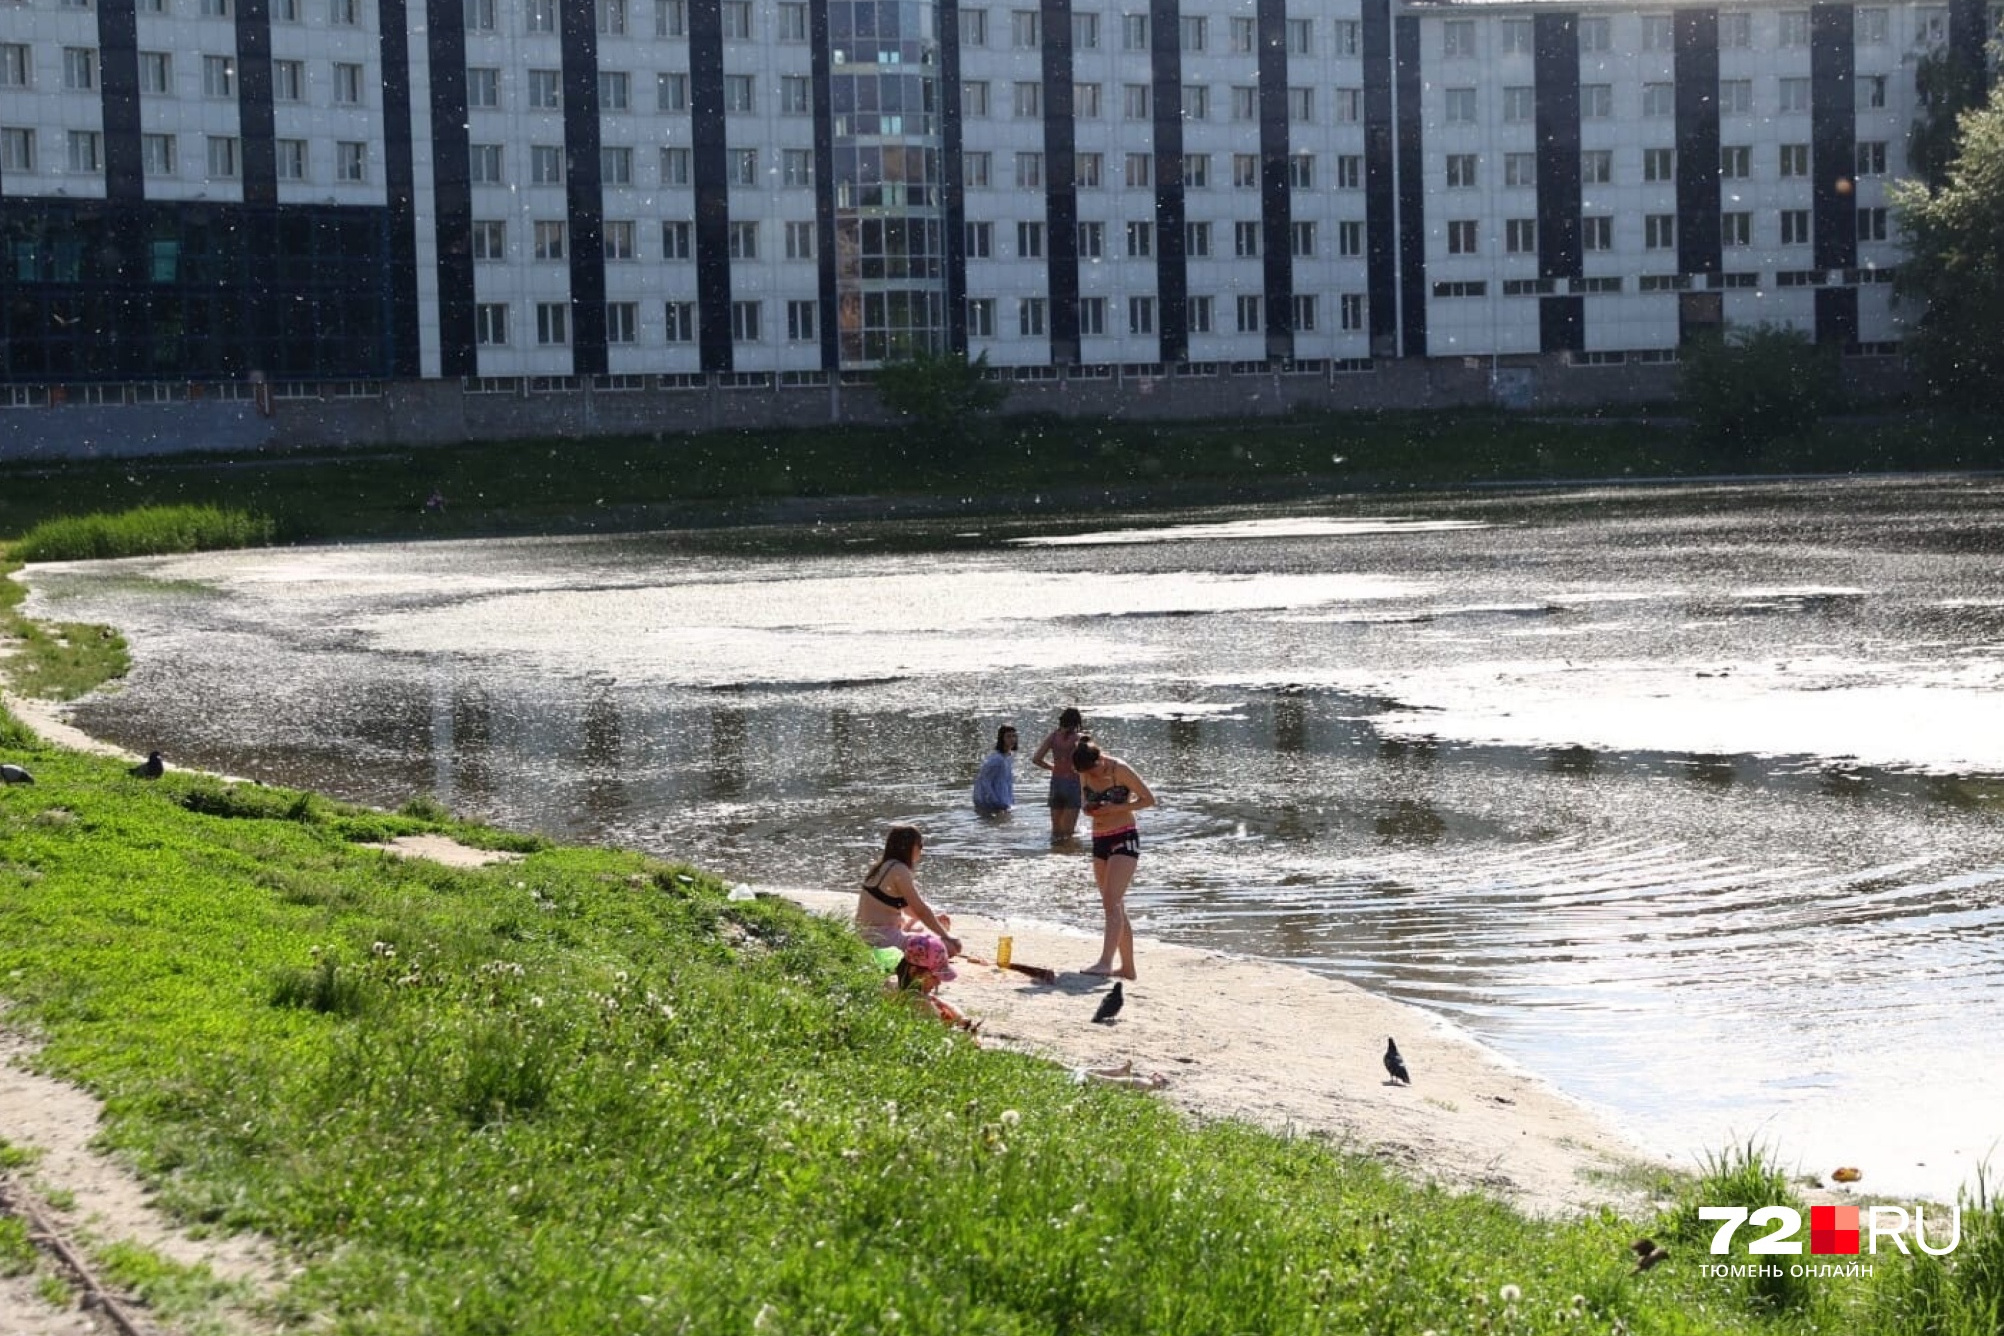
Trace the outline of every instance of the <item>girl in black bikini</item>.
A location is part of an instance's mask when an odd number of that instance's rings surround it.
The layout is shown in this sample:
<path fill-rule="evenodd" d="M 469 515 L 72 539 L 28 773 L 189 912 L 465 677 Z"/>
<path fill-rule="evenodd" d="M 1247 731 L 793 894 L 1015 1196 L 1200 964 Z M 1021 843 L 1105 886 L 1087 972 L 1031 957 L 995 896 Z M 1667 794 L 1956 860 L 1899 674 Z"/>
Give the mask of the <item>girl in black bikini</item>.
<path fill-rule="evenodd" d="M 896 824 L 889 829 L 883 853 L 863 877 L 855 917 L 858 933 L 871 947 L 903 947 L 907 939 L 906 923 L 913 920 L 935 933 L 945 945 L 949 956 L 960 954 L 960 941 L 949 933 L 947 920 L 936 914 L 917 890 L 914 873 L 922 851 L 923 837 L 916 827 Z"/>
<path fill-rule="evenodd" d="M 1105 916 L 1101 954 L 1083 973 L 1135 979 L 1132 930 L 1123 904 L 1138 863 L 1139 835 L 1132 814 L 1157 803 L 1145 782 L 1126 763 L 1102 753 L 1089 736 L 1082 736 L 1072 756 L 1081 781 L 1084 809 L 1093 825 L 1093 869 Z"/>

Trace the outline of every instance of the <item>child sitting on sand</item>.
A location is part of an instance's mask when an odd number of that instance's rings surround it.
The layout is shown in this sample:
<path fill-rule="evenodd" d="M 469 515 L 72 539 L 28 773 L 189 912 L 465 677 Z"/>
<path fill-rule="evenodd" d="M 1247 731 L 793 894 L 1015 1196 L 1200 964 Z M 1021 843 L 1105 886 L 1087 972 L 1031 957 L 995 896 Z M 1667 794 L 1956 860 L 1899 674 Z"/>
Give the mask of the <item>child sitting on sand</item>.
<path fill-rule="evenodd" d="M 935 1013 L 944 1023 L 973 1032 L 978 1029 L 978 1023 L 969 1021 L 951 1005 L 935 995 L 939 984 L 957 977 L 951 966 L 946 945 L 937 938 L 922 933 L 907 937 L 894 975 L 895 987 L 899 992 L 909 992 Z"/>

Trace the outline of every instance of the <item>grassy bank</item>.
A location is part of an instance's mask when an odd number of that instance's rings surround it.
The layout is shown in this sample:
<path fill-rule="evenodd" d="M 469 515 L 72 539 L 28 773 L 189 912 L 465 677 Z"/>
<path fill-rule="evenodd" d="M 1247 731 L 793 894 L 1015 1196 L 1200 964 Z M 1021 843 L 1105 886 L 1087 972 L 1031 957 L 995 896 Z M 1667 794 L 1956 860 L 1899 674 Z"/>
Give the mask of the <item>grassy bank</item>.
<path fill-rule="evenodd" d="M 1305 494 L 1380 488 L 1437 488 L 1477 483 L 1803 471 L 1832 472 L 1995 467 L 2004 462 L 2004 436 L 1996 423 L 1918 418 L 1828 422 L 1804 438 L 1747 454 L 1696 441 L 1681 424 L 1645 421 L 1546 421 L 1501 414 L 1462 412 L 1292 417 L 1241 422 L 1117 423 L 1002 418 L 973 425 L 956 440 L 915 429 L 847 428 L 635 439 L 542 441 L 316 455 L 264 454 L 0 465 L 0 535 L 18 535 L 55 515 L 203 504 L 270 516 L 281 539 L 605 530 L 723 522 L 771 513 L 771 507 L 840 496 L 929 497 L 972 509 L 1138 502 L 1175 489 L 1187 498 Z M 423 504 L 437 490 L 445 509 L 428 513 Z"/>
<path fill-rule="evenodd" d="M 84 1082 L 107 1101 L 107 1142 L 135 1160 L 174 1212 L 217 1228 L 258 1230 L 281 1241 L 303 1267 L 266 1316 L 367 1333 L 916 1332 L 1991 1332 L 2004 1294 L 2004 1224 L 1996 1211 L 1966 1220 L 1958 1265 L 1881 1259 L 1874 1280 L 1818 1281 L 1773 1293 L 1700 1275 L 1692 1212 L 1727 1186 L 1689 1185 L 1682 1211 L 1648 1226 L 1670 1242 L 1670 1260 L 1638 1274 L 1629 1246 L 1638 1226 L 1608 1216 L 1554 1224 L 1413 1185 L 1357 1154 L 1226 1125 L 1193 1128 L 1150 1096 L 1071 1082 L 1059 1070 L 974 1045 L 882 993 L 851 935 L 776 901 L 733 902 L 703 873 L 616 851 L 566 848 L 454 823 L 425 802 L 385 815 L 298 793 L 174 774 L 149 785 L 112 762 L 37 746 L 0 726 L 0 755 L 33 768 L 37 783 L 0 790 L 0 988 L 11 1024 L 40 1032 L 49 1069 Z M 219 1299 L 209 1278 L 128 1248 L 113 1270 L 185 1324 Z M 521 861 L 468 871 L 386 856 L 357 841 L 432 829 L 525 854 Z"/>

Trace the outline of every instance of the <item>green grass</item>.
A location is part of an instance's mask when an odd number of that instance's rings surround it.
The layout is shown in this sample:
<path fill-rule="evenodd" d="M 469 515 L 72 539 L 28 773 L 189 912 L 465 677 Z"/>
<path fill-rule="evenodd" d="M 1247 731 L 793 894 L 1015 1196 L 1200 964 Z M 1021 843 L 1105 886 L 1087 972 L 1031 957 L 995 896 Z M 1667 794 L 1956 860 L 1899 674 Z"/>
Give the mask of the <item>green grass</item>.
<path fill-rule="evenodd" d="M 861 495 L 930 498 L 973 511 L 1138 502 L 1157 494 L 1192 499 L 1394 488 L 1436 488 L 1488 482 L 1701 475 L 1785 470 L 1831 472 L 1994 467 L 2004 460 L 1997 422 L 1908 417 L 1827 422 L 1802 438 L 1747 453 L 1697 441 L 1681 424 L 1654 419 L 1554 421 L 1481 411 L 1424 413 L 1310 414 L 1268 419 L 1157 423 L 1018 417 L 974 422 L 952 443 L 904 427 L 849 427 L 307 453 L 283 452 L 0 465 L 0 535 L 23 534 L 43 521 L 81 511 L 115 515 L 135 508 L 205 506 L 269 517 L 279 540 L 608 530 L 723 523 L 808 499 Z M 448 500 L 444 513 L 427 513 L 422 504 L 436 487 Z"/>
<path fill-rule="evenodd" d="M 144 785 L 100 758 L 35 748 L 38 785 L 0 791 L 0 978 L 11 1022 L 40 1032 L 45 1066 L 105 1099 L 105 1143 L 134 1160 L 170 1210 L 210 1229 L 254 1229 L 278 1239 L 301 1265 L 275 1316 L 341 1333 L 866 1332 L 1130 1333 L 1713 1332 L 1972 1331 L 1920 1323 L 1918 1292 L 1967 1310 L 1998 1295 L 1991 1271 L 1919 1262 L 1899 1304 L 1862 1282 L 1817 1282 L 1803 1302 L 1779 1307 L 1696 1272 L 1703 1253 L 1658 1221 L 1673 1258 L 1639 1275 L 1627 1245 L 1641 1226 L 1605 1213 L 1569 1223 L 1527 1220 L 1494 1202 L 1413 1185 L 1366 1158 L 1229 1124 L 1193 1127 L 1153 1097 L 1071 1082 L 1063 1071 L 1013 1054 L 985 1051 L 883 993 L 854 936 L 778 901 L 732 902 L 708 874 L 618 851 L 566 848 L 456 824 L 421 800 L 406 815 L 364 811 L 309 795 L 178 775 Z M 463 871 L 356 847 L 358 838 L 433 829 L 526 851 L 523 861 Z M 209 1279 L 128 1259 L 137 1279 L 196 1309 L 223 1300 Z M 1965 1257 L 1994 1257 L 1965 1224 Z"/>
<path fill-rule="evenodd" d="M 147 505 L 118 512 L 64 515 L 42 520 L 11 544 L 11 555 L 19 561 L 76 561 L 269 545 L 277 531 L 270 518 L 211 505 Z"/>

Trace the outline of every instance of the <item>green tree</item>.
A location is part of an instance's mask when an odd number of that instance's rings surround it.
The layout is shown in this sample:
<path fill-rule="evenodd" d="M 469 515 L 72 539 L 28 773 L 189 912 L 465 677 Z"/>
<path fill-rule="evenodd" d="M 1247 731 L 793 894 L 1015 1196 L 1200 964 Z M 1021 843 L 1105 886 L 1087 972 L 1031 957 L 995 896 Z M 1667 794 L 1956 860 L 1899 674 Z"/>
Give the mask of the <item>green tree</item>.
<path fill-rule="evenodd" d="M 1908 161 L 1913 175 L 1934 189 L 1946 183 L 1957 148 L 1960 117 L 1984 102 L 1984 77 L 1981 65 L 1971 62 L 1953 45 L 1937 48 L 1919 60 L 1915 70 L 1915 88 L 1919 112 L 1909 132 Z"/>
<path fill-rule="evenodd" d="M 1808 336 L 1789 327 L 1766 324 L 1735 328 L 1725 336 L 1699 339 L 1680 351 L 1680 397 L 1699 434 L 1719 444 L 1754 448 L 1806 432 L 1837 400 L 1838 376 L 1833 349 L 1817 346 Z"/>
<path fill-rule="evenodd" d="M 1905 349 L 1931 393 L 1957 407 L 2004 409 L 2004 86 L 1983 107 L 1963 114 L 1944 183 L 1932 187 L 1922 181 L 1896 184 L 1893 196 L 1906 246 L 1895 289 L 1902 298 L 1923 304 L 1911 321 Z"/>
<path fill-rule="evenodd" d="M 1007 397 L 1008 387 L 989 377 L 986 353 L 971 361 L 962 352 L 920 353 L 908 359 L 884 364 L 878 372 L 876 384 L 880 400 L 886 407 L 937 428 L 965 425 L 968 420 L 998 408 Z"/>

